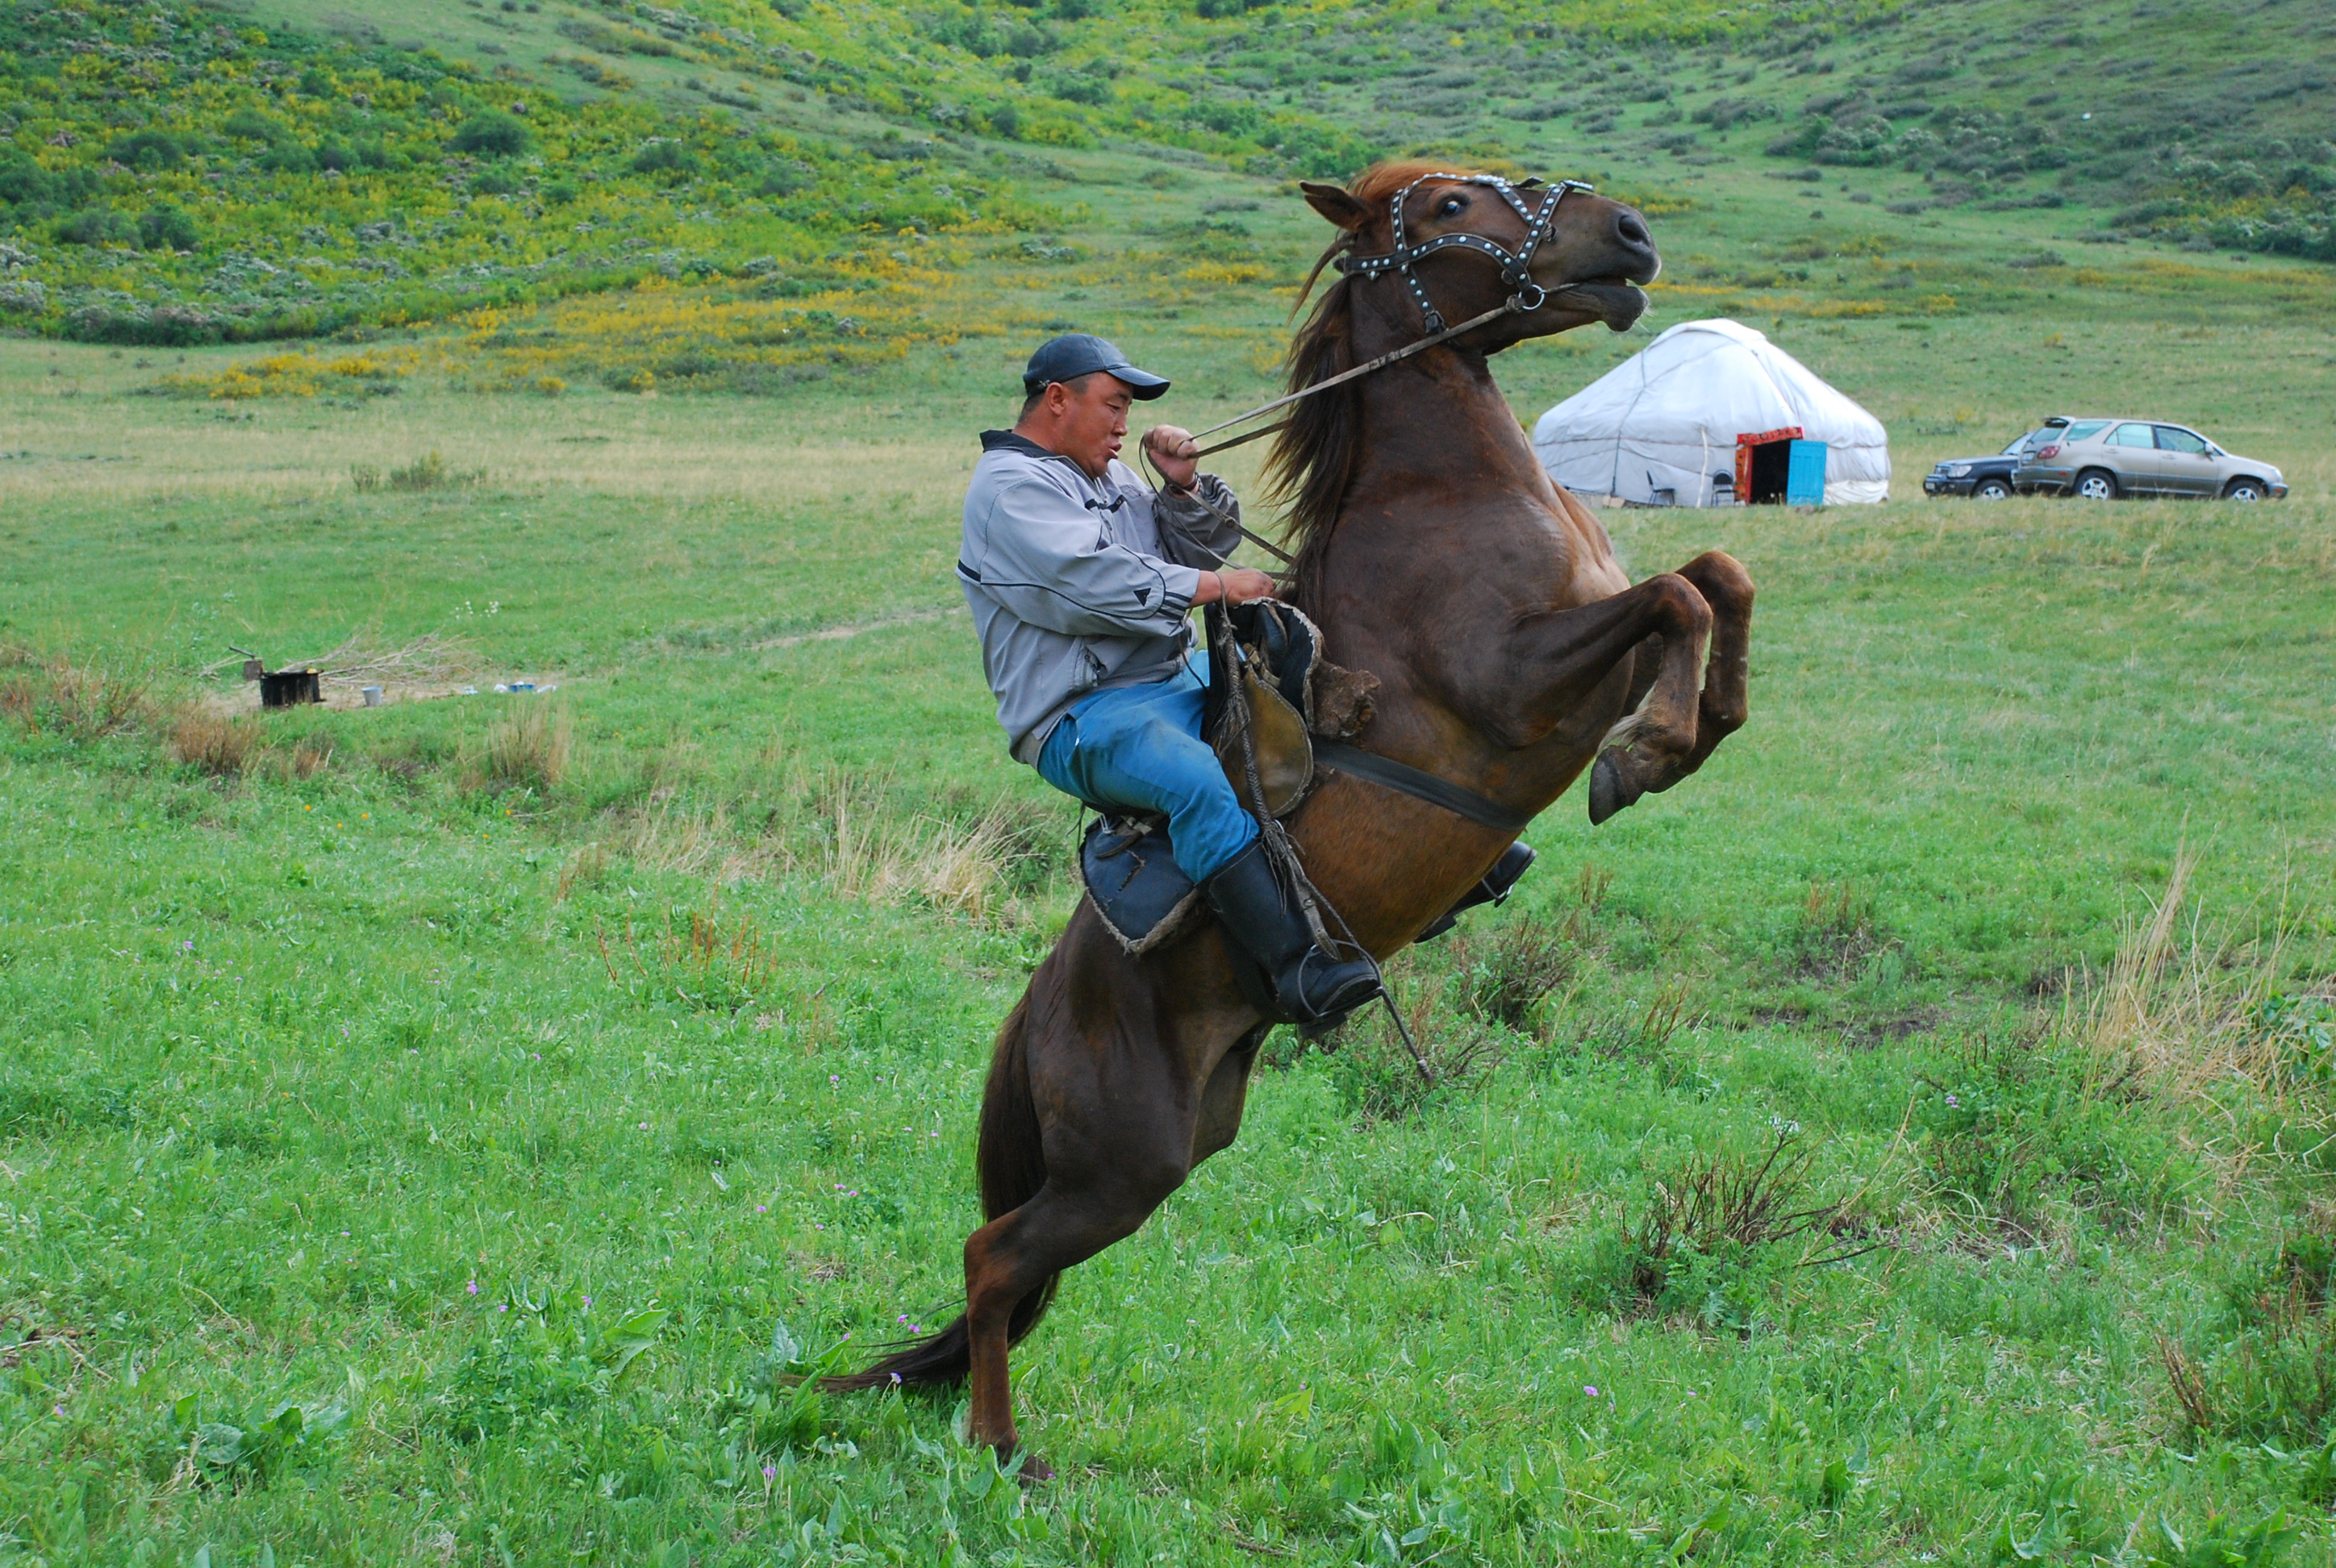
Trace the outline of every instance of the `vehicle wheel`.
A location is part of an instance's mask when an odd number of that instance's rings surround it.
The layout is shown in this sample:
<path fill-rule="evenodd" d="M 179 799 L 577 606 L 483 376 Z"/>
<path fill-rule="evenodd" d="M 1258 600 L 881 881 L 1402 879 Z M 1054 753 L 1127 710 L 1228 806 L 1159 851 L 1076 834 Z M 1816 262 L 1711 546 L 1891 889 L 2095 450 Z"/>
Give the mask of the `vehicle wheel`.
<path fill-rule="evenodd" d="M 2098 501 L 2115 500 L 2120 495 L 2116 477 L 2106 470 L 2088 469 L 2079 474 L 2072 486 L 2072 493 L 2079 498 Z"/>
<path fill-rule="evenodd" d="M 2245 502 L 2254 502 L 2264 499 L 2264 490 L 2260 481 L 2242 477 L 2230 482 L 2222 492 L 2222 498 L 2228 501 Z"/>
<path fill-rule="evenodd" d="M 1974 488 L 1972 494 L 1975 500 L 1994 501 L 2011 498 L 2013 492 L 2008 480 L 1991 477 L 1981 481 Z"/>

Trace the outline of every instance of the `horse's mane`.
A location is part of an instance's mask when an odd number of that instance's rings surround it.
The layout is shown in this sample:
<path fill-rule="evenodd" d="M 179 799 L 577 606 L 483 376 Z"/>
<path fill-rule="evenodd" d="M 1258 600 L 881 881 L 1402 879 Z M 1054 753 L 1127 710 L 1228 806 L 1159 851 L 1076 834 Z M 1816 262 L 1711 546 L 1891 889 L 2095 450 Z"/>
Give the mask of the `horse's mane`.
<path fill-rule="evenodd" d="M 1320 561 L 1347 492 L 1359 452 L 1361 406 L 1358 386 L 1352 383 L 1297 403 L 1287 426 L 1276 436 L 1264 469 L 1271 493 L 1286 508 L 1285 540 L 1294 547 L 1293 594 L 1301 604 L 1310 600 Z M 1353 279 L 1341 276 L 1328 287 L 1293 340 L 1287 359 L 1287 390 L 1296 392 L 1349 369 L 1356 362 L 1352 347 Z M 1355 178 L 1347 190 L 1368 209 L 1378 209 L 1405 185 L 1439 168 L 1429 162 L 1399 161 L 1377 163 Z M 1357 243 L 1357 233 L 1343 232 L 1324 250 L 1299 292 L 1297 309 L 1325 268 Z"/>

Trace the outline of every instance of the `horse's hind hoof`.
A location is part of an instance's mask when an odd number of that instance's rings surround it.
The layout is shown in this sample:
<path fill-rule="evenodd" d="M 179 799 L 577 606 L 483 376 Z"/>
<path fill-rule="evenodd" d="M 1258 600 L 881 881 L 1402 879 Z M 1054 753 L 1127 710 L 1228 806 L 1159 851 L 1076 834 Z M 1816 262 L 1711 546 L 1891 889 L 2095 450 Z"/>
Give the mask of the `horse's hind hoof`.
<path fill-rule="evenodd" d="M 1621 752 L 1611 749 L 1601 753 L 1593 765 L 1589 798 L 1589 819 L 1593 826 L 1601 824 L 1620 811 L 1635 803 L 1644 792 L 1642 786 L 1630 777 Z"/>
<path fill-rule="evenodd" d="M 1018 1479 L 1025 1488 L 1034 1487 L 1052 1480 L 1056 1473 L 1046 1462 L 1026 1450 L 1022 1454 Z"/>

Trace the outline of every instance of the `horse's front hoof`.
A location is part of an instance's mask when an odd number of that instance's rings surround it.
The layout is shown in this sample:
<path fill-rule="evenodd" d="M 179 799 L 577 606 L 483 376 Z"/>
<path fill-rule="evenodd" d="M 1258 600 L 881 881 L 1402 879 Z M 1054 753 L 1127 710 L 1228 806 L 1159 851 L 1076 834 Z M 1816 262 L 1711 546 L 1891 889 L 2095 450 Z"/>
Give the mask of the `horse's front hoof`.
<path fill-rule="evenodd" d="M 1639 800 L 1645 789 L 1632 777 L 1624 754 L 1613 748 L 1600 753 L 1592 767 L 1589 803 L 1589 819 L 1594 827 Z"/>
<path fill-rule="evenodd" d="M 1035 1487 L 1054 1478 L 1055 1473 L 1052 1467 L 1040 1458 L 1026 1450 L 1023 1454 L 1018 1477 L 1024 1487 Z"/>

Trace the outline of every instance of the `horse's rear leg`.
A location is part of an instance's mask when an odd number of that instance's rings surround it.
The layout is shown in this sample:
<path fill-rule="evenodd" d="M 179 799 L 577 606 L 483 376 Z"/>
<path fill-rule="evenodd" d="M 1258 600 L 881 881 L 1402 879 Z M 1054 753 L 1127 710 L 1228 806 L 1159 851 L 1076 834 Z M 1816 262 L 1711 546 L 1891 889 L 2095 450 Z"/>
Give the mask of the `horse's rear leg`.
<path fill-rule="evenodd" d="M 1065 1192 L 1052 1180 L 1025 1204 L 981 1227 L 968 1239 L 965 1251 L 972 1439 L 992 1446 L 1003 1461 L 1019 1446 L 1008 1385 L 1008 1356 L 1015 1310 L 1033 1294 L 1048 1289 L 1054 1277 L 1132 1233 L 1187 1174 L 1183 1162 L 1161 1162 L 1146 1173 L 1141 1162 L 1131 1162 L 1126 1175 L 1105 1187 Z M 1052 1473 L 1036 1456 L 1025 1456 L 1024 1477 L 1038 1480 Z"/>

